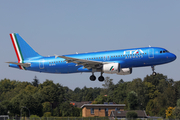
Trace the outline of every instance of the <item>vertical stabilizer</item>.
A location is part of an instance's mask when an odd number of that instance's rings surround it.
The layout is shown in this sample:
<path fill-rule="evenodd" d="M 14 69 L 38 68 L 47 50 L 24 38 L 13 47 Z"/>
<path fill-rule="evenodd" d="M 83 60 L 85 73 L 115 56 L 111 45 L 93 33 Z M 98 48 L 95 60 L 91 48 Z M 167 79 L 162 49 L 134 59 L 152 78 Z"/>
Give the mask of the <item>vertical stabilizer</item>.
<path fill-rule="evenodd" d="M 12 43 L 14 47 L 15 52 L 18 60 L 18 63 L 23 63 L 25 59 L 32 58 L 32 57 L 36 57 L 40 56 L 37 52 L 32 49 L 23 39 L 19 34 L 15 33 L 11 33 L 10 35 L 12 42 Z"/>

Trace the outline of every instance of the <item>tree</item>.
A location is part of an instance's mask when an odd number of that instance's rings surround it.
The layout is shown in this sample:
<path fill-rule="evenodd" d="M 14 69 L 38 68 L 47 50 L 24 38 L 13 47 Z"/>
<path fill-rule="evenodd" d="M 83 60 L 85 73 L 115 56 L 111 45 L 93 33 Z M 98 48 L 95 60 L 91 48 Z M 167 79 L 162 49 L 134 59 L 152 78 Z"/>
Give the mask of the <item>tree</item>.
<path fill-rule="evenodd" d="M 138 105 L 138 100 L 137 95 L 134 91 L 130 91 L 132 92 L 129 92 L 127 98 L 129 110 L 136 110 L 136 109 Z"/>
<path fill-rule="evenodd" d="M 33 79 L 34 81 L 32 83 L 33 86 L 38 87 L 39 83 L 39 81 L 35 75 L 35 78 Z"/>
<path fill-rule="evenodd" d="M 125 82 L 120 84 L 116 87 L 118 88 L 115 88 L 113 93 L 113 97 L 112 97 L 114 102 L 117 103 L 124 103 L 125 99 L 126 101 L 127 93 L 127 89 L 130 83 L 131 82 Z"/>
<path fill-rule="evenodd" d="M 60 107 L 60 110 L 61 114 L 63 117 L 68 116 L 73 116 L 73 106 L 68 102 L 63 102 Z"/>
<path fill-rule="evenodd" d="M 42 102 L 43 109 L 43 113 L 47 112 L 51 112 L 52 106 L 53 105 L 49 102 L 44 102 L 43 104 Z"/>
<path fill-rule="evenodd" d="M 114 86 L 113 81 L 114 80 L 109 78 L 111 77 L 106 77 L 104 81 L 104 85 L 103 83 L 102 85 L 104 88 L 101 94 L 104 95 L 111 95 L 110 92 L 111 94 L 113 89 L 110 88 L 114 88 L 111 86 Z"/>
<path fill-rule="evenodd" d="M 165 79 L 163 80 L 167 80 L 167 76 L 165 76 L 162 74 L 157 73 L 157 75 L 156 76 L 152 75 L 148 76 L 148 75 L 144 78 L 144 82 L 150 82 L 152 85 L 157 86 L 158 86 L 160 80 Z"/>
<path fill-rule="evenodd" d="M 177 107 L 180 107 L 180 99 L 178 99 L 177 102 Z"/>
<path fill-rule="evenodd" d="M 110 96 L 104 95 L 99 95 L 95 100 L 93 103 L 94 104 L 104 104 L 104 102 L 112 102 L 112 98 Z"/>
<path fill-rule="evenodd" d="M 175 119 L 180 119 L 180 107 L 174 107 L 176 108 L 172 110 L 172 116 L 175 116 Z"/>
<path fill-rule="evenodd" d="M 174 86 L 177 98 L 176 96 L 176 99 L 180 99 L 180 81 L 175 81 Z"/>

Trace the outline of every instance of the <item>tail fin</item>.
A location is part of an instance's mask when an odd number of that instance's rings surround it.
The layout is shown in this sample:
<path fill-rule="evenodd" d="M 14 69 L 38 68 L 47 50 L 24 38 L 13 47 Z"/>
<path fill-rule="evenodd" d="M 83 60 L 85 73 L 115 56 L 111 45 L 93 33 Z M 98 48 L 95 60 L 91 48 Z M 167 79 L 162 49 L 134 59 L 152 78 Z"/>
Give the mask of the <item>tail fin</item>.
<path fill-rule="evenodd" d="M 23 39 L 19 34 L 15 33 L 11 33 L 10 35 L 14 48 L 18 61 L 18 63 L 23 63 L 24 60 L 32 57 L 36 57 L 41 56 L 31 48 Z"/>

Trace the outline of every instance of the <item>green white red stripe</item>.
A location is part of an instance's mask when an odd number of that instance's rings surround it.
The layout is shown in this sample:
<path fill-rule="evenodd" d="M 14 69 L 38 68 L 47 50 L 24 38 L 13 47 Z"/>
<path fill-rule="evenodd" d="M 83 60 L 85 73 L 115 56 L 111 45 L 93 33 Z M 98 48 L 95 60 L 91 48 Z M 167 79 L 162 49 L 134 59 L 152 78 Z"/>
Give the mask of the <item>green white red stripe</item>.
<path fill-rule="evenodd" d="M 110 71 L 113 71 L 115 69 L 113 67 L 115 66 L 111 66 Z"/>
<path fill-rule="evenodd" d="M 24 63 L 24 61 L 20 47 L 15 33 L 11 33 L 10 35 L 12 42 L 12 43 L 14 47 L 15 52 L 18 60 L 18 63 Z M 19 65 L 19 68 L 23 70 L 25 70 L 25 68 L 24 67 Z"/>

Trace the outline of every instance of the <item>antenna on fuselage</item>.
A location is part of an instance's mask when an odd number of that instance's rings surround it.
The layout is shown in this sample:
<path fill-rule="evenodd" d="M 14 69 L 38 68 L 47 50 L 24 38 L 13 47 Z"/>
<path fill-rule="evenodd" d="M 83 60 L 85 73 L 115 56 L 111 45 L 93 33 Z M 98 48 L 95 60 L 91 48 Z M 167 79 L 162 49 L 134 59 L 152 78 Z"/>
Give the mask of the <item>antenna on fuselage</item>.
<path fill-rule="evenodd" d="M 149 47 L 151 47 L 150 44 Z"/>

